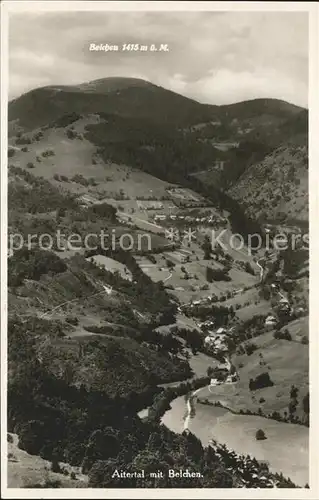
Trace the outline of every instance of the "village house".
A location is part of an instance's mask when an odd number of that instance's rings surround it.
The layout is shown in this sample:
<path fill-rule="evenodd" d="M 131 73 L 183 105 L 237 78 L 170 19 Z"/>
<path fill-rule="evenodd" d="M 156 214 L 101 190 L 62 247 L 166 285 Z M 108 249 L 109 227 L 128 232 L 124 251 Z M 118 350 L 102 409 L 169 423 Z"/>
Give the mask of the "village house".
<path fill-rule="evenodd" d="M 156 215 L 155 215 L 154 219 L 155 221 L 160 220 L 164 220 L 166 219 L 166 215 L 164 214 L 158 214 Z"/>

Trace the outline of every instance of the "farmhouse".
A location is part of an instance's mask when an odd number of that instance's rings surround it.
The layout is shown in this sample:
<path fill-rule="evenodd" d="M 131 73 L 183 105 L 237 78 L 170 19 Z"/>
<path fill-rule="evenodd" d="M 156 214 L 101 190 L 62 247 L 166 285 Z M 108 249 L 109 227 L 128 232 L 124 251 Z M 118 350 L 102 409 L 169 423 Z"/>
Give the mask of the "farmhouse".
<path fill-rule="evenodd" d="M 276 318 L 274 316 L 270 315 L 265 319 L 265 326 L 267 330 L 271 330 L 272 329 L 276 326 L 277 322 Z"/>

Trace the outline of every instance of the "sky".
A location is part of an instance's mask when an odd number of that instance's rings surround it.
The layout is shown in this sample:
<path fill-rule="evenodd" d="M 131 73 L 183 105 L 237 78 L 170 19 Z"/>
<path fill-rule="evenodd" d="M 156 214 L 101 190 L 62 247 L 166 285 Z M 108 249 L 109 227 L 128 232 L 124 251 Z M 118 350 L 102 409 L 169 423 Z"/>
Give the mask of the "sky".
<path fill-rule="evenodd" d="M 9 23 L 9 100 L 34 88 L 49 85 L 72 85 L 112 76 L 121 76 L 142 78 L 203 103 L 224 104 L 262 97 L 279 98 L 307 108 L 308 96 L 308 14 L 302 12 L 71 12 L 11 13 Z M 123 44 L 168 44 L 169 52 L 110 52 L 89 50 L 90 43 L 116 45 L 121 48 Z"/>

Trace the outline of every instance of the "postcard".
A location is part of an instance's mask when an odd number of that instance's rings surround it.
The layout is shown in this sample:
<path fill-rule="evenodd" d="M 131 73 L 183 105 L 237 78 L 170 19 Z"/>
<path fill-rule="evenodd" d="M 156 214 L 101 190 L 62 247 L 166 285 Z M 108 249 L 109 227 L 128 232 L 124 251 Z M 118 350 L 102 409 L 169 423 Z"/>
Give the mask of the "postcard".
<path fill-rule="evenodd" d="M 318 123 L 318 4 L 304 2 L 200 2 L 4 1 L 1 5 L 1 102 L 2 106 L 1 163 L 2 458 L 2 497 L 12 498 L 318 498 L 318 318 L 316 305 L 318 232 L 318 150 L 316 134 Z"/>

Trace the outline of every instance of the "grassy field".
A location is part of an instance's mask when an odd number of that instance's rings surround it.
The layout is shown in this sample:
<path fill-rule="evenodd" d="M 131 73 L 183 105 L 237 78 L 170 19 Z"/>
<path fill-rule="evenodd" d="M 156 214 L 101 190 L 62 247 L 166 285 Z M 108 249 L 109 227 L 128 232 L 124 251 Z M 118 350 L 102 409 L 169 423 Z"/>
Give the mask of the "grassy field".
<path fill-rule="evenodd" d="M 122 278 L 127 279 L 131 281 L 132 279 L 132 274 L 127 268 L 125 265 L 115 260 L 105 256 L 101 255 L 96 255 L 86 260 L 93 260 L 96 264 L 104 266 L 106 270 L 113 272 L 119 272 Z"/>

